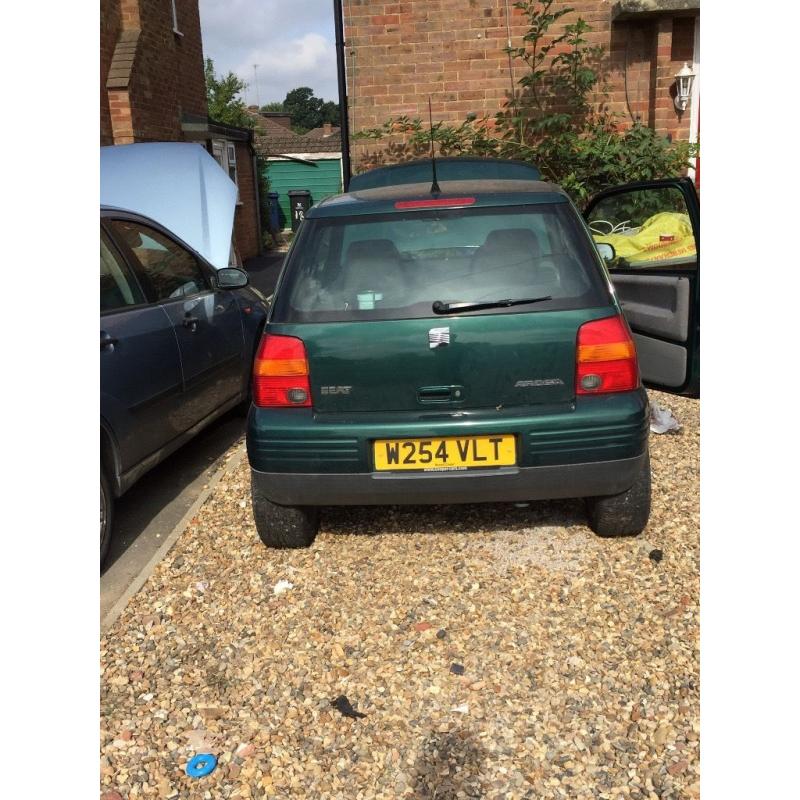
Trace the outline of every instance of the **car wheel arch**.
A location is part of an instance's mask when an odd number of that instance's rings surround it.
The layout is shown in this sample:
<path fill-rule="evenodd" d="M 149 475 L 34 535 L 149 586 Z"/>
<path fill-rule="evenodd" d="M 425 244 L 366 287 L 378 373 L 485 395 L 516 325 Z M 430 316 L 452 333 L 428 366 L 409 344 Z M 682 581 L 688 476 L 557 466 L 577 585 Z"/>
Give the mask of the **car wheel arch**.
<path fill-rule="evenodd" d="M 252 380 L 252 371 L 258 351 L 259 346 L 264 334 L 266 326 L 266 319 L 260 322 L 256 329 L 256 331 L 252 345 L 249 364 L 246 373 L 246 386 L 245 393 L 249 392 L 250 384 Z"/>

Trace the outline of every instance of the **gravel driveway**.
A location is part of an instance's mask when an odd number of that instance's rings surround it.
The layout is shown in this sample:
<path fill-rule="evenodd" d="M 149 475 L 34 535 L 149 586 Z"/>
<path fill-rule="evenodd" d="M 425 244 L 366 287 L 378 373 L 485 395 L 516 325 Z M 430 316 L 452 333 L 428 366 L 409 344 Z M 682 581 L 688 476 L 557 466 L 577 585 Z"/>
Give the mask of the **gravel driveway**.
<path fill-rule="evenodd" d="M 124 798 L 332 797 L 345 798 L 694 798 L 699 797 L 699 402 L 651 392 L 651 398 L 672 409 L 684 427 L 680 433 L 650 437 L 655 499 L 648 529 L 637 539 L 601 540 L 588 531 L 579 501 L 540 502 L 522 510 L 510 505 L 336 509 L 323 512 L 320 536 L 309 551 L 267 551 L 259 541 L 251 518 L 247 460 L 226 475 L 200 513 L 101 642 L 101 793 L 115 790 Z M 189 757 L 207 751 L 220 757 L 217 769 L 207 777 L 192 780 L 183 773 Z M 343 694 L 365 718 L 346 718 L 330 702 Z M 648 556 L 655 548 L 664 552 L 660 563 Z M 276 594 L 275 585 L 284 580 L 293 586 Z"/>

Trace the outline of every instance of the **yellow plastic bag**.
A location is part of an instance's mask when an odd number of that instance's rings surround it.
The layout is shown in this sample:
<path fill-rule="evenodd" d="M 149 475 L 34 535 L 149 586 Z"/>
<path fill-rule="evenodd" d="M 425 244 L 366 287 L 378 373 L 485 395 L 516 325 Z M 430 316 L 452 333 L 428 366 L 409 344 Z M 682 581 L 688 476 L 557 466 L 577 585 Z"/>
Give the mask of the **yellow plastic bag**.
<path fill-rule="evenodd" d="M 627 232 L 603 235 L 593 232 L 594 242 L 611 244 L 615 250 L 616 256 L 624 259 L 632 263 L 657 261 L 680 258 L 689 261 L 696 256 L 696 246 L 689 215 L 675 212 L 661 212 L 650 217 L 639 227 Z"/>

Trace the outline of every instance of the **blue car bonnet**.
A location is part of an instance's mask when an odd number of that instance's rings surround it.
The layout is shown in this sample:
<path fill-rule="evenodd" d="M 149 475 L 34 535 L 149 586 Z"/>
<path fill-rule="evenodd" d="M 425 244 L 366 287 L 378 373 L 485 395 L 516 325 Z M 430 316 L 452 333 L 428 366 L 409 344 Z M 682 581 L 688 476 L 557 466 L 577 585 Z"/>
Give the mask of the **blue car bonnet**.
<path fill-rule="evenodd" d="M 228 267 L 237 194 L 237 187 L 202 145 L 191 143 L 141 143 L 100 148 L 100 206 L 125 210 L 151 218 L 175 234 L 216 268 Z"/>

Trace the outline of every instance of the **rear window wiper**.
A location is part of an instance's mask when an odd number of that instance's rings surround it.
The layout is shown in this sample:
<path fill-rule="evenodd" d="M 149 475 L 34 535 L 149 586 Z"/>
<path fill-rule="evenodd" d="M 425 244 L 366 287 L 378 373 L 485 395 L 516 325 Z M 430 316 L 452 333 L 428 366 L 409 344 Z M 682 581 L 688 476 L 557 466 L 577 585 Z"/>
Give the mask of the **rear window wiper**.
<path fill-rule="evenodd" d="M 508 307 L 519 305 L 530 304 L 551 300 L 552 296 L 548 295 L 534 298 L 524 298 L 479 302 L 467 302 L 445 303 L 438 300 L 433 303 L 432 308 L 433 312 L 437 314 L 457 313 L 475 310 L 479 310 Z"/>

